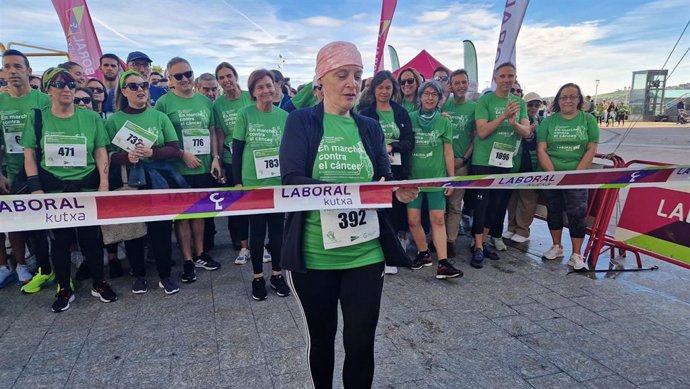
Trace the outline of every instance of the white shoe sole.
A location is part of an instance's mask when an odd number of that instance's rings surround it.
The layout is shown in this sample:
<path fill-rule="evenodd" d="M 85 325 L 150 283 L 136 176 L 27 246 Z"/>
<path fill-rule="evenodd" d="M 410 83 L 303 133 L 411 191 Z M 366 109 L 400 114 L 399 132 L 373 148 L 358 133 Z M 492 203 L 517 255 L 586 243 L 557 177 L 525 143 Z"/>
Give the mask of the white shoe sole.
<path fill-rule="evenodd" d="M 169 291 L 166 289 L 165 288 L 161 282 L 159 280 L 158 286 L 163 289 L 166 295 L 171 295 L 179 292 L 180 289 L 178 288 L 172 291 Z"/>
<path fill-rule="evenodd" d="M 515 233 L 508 231 L 507 231 L 502 234 L 502 238 L 507 239 L 508 239 L 512 238 L 515 234 Z"/>
<path fill-rule="evenodd" d="M 117 297 L 115 300 L 107 300 L 103 298 L 102 298 L 100 294 L 94 290 L 91 290 L 91 294 L 94 298 L 95 297 L 99 298 L 100 301 L 106 303 L 111 303 L 117 301 Z"/>
<path fill-rule="evenodd" d="M 528 237 L 524 237 L 520 235 L 516 234 L 514 234 L 510 239 L 512 242 L 520 244 L 520 243 L 524 243 L 528 241 L 529 241 L 529 239 Z"/>

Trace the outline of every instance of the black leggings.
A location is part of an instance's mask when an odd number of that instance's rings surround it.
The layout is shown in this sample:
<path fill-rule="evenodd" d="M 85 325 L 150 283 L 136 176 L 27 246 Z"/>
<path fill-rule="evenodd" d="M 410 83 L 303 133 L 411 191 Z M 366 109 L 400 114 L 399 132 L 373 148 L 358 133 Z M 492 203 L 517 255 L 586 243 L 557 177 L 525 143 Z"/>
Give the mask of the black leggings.
<path fill-rule="evenodd" d="M 87 226 L 83 227 L 55 229 L 51 231 L 53 235 L 51 254 L 55 273 L 57 281 L 61 288 L 66 289 L 70 288 L 71 265 L 70 247 L 74 241 L 78 242 L 90 272 L 94 287 L 104 280 L 103 269 L 103 249 L 101 245 L 100 230 L 100 226 Z"/>
<path fill-rule="evenodd" d="M 383 283 L 384 261 L 375 264 L 347 270 L 309 270 L 305 273 L 288 272 L 288 281 L 303 310 L 306 321 L 309 337 L 307 345 L 311 375 L 316 389 L 333 388 L 333 380 L 335 338 L 338 325 L 338 301 L 341 305 L 343 320 L 343 338 L 345 353 L 345 359 L 343 369 L 343 381 L 345 389 L 356 388 L 371 388 L 374 372 L 374 348 L 376 328 L 378 321 Z"/>
<path fill-rule="evenodd" d="M 24 232 L 26 240 L 32 253 L 36 257 L 38 265 L 41 269 L 43 275 L 52 273 L 52 267 L 50 261 L 49 246 L 47 232 L 46 230 L 38 230 L 34 231 L 30 231 Z"/>
<path fill-rule="evenodd" d="M 281 271 L 280 262 L 285 218 L 284 213 L 273 213 L 269 214 L 261 214 L 249 216 L 249 246 L 254 274 L 258 274 L 263 272 L 263 250 L 267 227 L 268 227 L 269 243 L 268 249 L 271 253 L 272 259 L 272 270 L 277 272 Z"/>
<path fill-rule="evenodd" d="M 471 228 L 472 235 L 479 235 L 483 234 L 485 228 L 490 228 L 494 225 L 502 200 L 505 196 L 505 202 L 507 207 L 507 202 L 510 196 L 510 190 L 484 189 L 475 189 L 474 215 L 472 229 Z M 473 175 L 505 174 L 510 172 L 510 168 L 503 168 L 487 166 L 473 166 Z"/>
<path fill-rule="evenodd" d="M 502 236 L 505 218 L 506 216 L 508 203 L 513 192 L 513 189 L 507 189 L 505 190 L 498 190 L 499 194 L 498 192 L 495 196 L 496 200 L 496 214 L 493 221 L 490 225 L 489 235 L 493 237 L 499 238 Z M 487 222 L 491 222 L 490 220 Z"/>
<path fill-rule="evenodd" d="M 232 216 L 228 217 L 228 227 L 233 244 L 239 245 L 241 241 L 248 239 L 249 233 L 249 225 L 248 216 L 244 215 Z M 226 182 L 227 182 L 226 186 L 231 187 L 233 186 L 233 178 L 232 165 L 230 164 L 223 163 L 223 167 L 225 172 Z M 226 197 L 233 194 L 233 192 L 226 192 Z"/>
<path fill-rule="evenodd" d="M 571 238 L 584 238 L 586 231 L 586 215 L 588 203 L 588 195 L 589 191 L 586 189 L 563 189 L 561 190 L 551 189 L 542 191 L 547 207 L 547 223 L 550 230 L 562 230 L 564 225 L 563 213 L 567 214 L 568 226 Z"/>

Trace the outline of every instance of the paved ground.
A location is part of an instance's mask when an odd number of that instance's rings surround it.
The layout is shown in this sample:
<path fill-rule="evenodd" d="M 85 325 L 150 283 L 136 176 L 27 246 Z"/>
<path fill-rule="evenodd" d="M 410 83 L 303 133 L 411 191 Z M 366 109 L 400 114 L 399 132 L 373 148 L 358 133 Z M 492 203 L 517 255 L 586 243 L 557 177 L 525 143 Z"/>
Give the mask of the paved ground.
<path fill-rule="evenodd" d="M 481 270 L 469 268 L 466 253 L 467 237 L 458 242 L 457 265 L 465 271 L 465 278 L 442 282 L 434 279 L 431 267 L 415 272 L 405 270 L 386 279 L 377 342 L 375 387 L 406 388 L 687 388 L 690 384 L 687 367 L 690 350 L 690 271 L 647 258 L 645 265 L 659 264 L 659 272 L 568 274 L 564 262 L 544 262 L 538 257 L 548 244 L 544 222 L 535 222 L 535 237 L 529 246 L 513 247 L 498 260 Z M 269 291 L 268 301 L 254 302 L 250 296 L 251 266 L 237 266 L 225 232 L 220 232 L 214 255 L 225 267 L 212 273 L 201 270 L 198 283 L 183 286 L 179 294 L 167 297 L 155 289 L 142 296 L 129 293 L 130 277 L 112 281 L 121 300 L 107 305 L 90 296 L 87 284 L 80 285 L 71 310 L 57 315 L 48 310 L 54 296 L 52 289 L 24 297 L 15 286 L 0 290 L 0 388 L 91 388 L 98 387 L 153 388 L 172 387 L 311 388 L 306 364 L 302 322 L 294 298 L 280 298 Z M 337 349 L 337 364 L 343 364 L 342 348 Z M 335 386 L 341 386 L 338 371 Z M 173 271 L 179 275 L 179 264 Z"/>

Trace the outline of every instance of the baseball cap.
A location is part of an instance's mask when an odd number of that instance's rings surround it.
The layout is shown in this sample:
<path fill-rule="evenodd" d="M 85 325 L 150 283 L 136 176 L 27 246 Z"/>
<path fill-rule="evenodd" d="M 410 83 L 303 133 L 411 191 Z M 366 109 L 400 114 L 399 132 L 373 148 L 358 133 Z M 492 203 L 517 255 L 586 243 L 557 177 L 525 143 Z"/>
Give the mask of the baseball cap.
<path fill-rule="evenodd" d="M 136 60 L 144 60 L 150 63 L 153 61 L 147 56 L 147 55 L 142 52 L 138 51 L 136 51 L 129 53 L 129 54 L 126 62 L 129 63 Z"/>
<path fill-rule="evenodd" d="M 534 101 L 536 100 L 541 102 L 542 100 L 542 99 L 537 93 L 533 92 L 528 92 L 524 97 L 524 101 L 527 102 Z"/>

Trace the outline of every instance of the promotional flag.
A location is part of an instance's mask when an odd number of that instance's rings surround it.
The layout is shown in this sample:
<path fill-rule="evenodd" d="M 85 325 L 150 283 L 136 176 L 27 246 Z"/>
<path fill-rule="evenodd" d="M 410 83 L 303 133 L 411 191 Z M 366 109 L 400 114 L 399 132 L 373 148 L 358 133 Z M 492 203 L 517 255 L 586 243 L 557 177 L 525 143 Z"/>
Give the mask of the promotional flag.
<path fill-rule="evenodd" d="M 477 56 L 475 47 L 473 43 L 469 40 L 463 40 L 464 56 L 464 68 L 467 72 L 469 77 L 469 92 L 478 92 L 478 75 Z"/>
<path fill-rule="evenodd" d="M 516 65 L 516 41 L 530 0 L 507 0 L 503 14 L 493 71 L 499 65 L 506 62 L 510 62 Z M 495 89 L 495 83 L 492 76 L 492 90 Z"/>
<path fill-rule="evenodd" d="M 399 59 L 397 53 L 397 52 L 393 46 L 389 45 L 388 44 L 389 54 L 391 61 L 392 71 L 394 71 L 400 68 Z"/>
<path fill-rule="evenodd" d="M 384 67 L 383 61 L 384 57 L 383 52 L 388 33 L 393 17 L 397 3 L 397 0 L 383 0 L 380 25 L 375 60 L 374 74 Z"/>
<path fill-rule="evenodd" d="M 84 75 L 88 78 L 98 77 L 100 74 L 99 69 L 99 61 L 102 53 L 89 11 L 85 0 L 52 0 L 62 26 L 67 42 L 67 47 L 70 58 L 70 60 L 81 65 L 84 71 Z"/>

